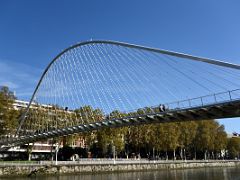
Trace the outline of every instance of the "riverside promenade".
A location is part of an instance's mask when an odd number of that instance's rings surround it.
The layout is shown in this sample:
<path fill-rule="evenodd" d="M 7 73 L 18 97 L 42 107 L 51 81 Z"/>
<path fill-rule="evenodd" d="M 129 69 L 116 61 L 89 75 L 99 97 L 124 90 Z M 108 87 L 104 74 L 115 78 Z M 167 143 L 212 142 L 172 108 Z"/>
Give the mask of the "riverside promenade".
<path fill-rule="evenodd" d="M 111 159 L 96 159 L 92 160 L 86 159 L 82 159 L 78 161 L 58 161 L 57 164 L 53 161 L 26 162 L 0 162 L 0 177 L 13 176 L 29 176 L 48 175 L 59 174 L 57 175 L 66 174 L 92 173 L 107 172 L 126 172 L 131 171 L 154 170 L 182 169 L 187 168 L 199 168 L 222 167 L 229 167 L 240 166 L 240 160 L 189 160 L 185 161 L 179 160 L 173 161 L 169 160 L 167 161 L 160 160 L 156 161 L 152 160 L 151 161 L 143 159 L 139 160 L 135 160 L 119 159 L 115 160 Z"/>

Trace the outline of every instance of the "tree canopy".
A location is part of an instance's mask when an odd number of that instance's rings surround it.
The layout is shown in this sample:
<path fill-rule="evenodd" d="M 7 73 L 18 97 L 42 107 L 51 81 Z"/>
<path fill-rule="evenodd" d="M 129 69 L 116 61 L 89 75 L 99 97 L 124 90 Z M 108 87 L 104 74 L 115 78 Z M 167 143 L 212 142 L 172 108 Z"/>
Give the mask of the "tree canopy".
<path fill-rule="evenodd" d="M 19 112 L 13 108 L 13 104 L 15 99 L 16 99 L 13 93 L 13 92 L 10 91 L 8 87 L 4 86 L 0 87 L 0 135 L 3 135 L 12 134 L 16 128 L 18 124 L 17 117 L 18 119 L 19 113 Z"/>

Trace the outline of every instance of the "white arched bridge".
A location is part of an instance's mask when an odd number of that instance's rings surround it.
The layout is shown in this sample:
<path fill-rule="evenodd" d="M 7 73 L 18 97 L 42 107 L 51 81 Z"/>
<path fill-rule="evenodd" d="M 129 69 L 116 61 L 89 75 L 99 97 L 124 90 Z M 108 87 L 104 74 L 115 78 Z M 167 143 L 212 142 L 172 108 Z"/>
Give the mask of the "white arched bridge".
<path fill-rule="evenodd" d="M 29 104 L 20 119 L 19 124 L 15 137 L 3 139 L 0 143 L 2 147 L 16 146 L 45 139 L 98 130 L 107 127 L 114 128 L 128 126 L 134 126 L 143 124 L 212 119 L 235 117 L 240 117 L 240 65 L 230 63 L 223 61 L 199 57 L 170 51 L 113 41 L 98 40 L 79 43 L 68 48 L 63 51 L 53 59 L 43 73 L 36 87 Z"/>

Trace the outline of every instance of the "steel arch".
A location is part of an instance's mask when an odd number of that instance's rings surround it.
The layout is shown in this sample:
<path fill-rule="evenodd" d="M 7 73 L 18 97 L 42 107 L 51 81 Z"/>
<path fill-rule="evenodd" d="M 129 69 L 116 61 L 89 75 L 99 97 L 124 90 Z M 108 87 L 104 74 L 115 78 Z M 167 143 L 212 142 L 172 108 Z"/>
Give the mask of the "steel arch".
<path fill-rule="evenodd" d="M 54 58 L 52 60 L 48 65 L 42 74 L 39 81 L 38 82 L 36 87 L 31 98 L 26 110 L 20 118 L 20 123 L 17 130 L 15 135 L 17 135 L 19 132 L 24 121 L 25 117 L 29 110 L 30 106 L 32 103 L 36 93 L 45 75 L 48 71 L 54 62 L 65 53 L 75 48 L 86 45 L 91 44 L 108 44 L 120 46 L 130 48 L 143 50 L 167 55 L 183 58 L 195 61 L 198 61 L 215 65 L 234 69 L 240 70 L 240 65 L 226 62 L 208 58 L 200 57 L 182 53 L 166 50 L 155 48 L 144 46 L 127 43 L 115 41 L 107 40 L 94 40 L 90 41 L 86 41 L 78 43 L 69 47 L 65 49 L 61 52 Z"/>

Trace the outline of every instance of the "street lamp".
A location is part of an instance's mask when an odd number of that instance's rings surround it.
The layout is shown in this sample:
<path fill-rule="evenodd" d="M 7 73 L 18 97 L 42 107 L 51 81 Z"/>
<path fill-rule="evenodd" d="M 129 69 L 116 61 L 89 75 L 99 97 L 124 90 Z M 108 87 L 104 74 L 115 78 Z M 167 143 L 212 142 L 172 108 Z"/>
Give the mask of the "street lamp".
<path fill-rule="evenodd" d="M 57 165 L 57 155 L 59 150 L 59 146 L 57 142 L 56 144 L 55 153 L 55 165 Z"/>
<path fill-rule="evenodd" d="M 115 146 L 113 146 L 113 155 L 114 165 L 116 163 L 115 158 Z"/>

